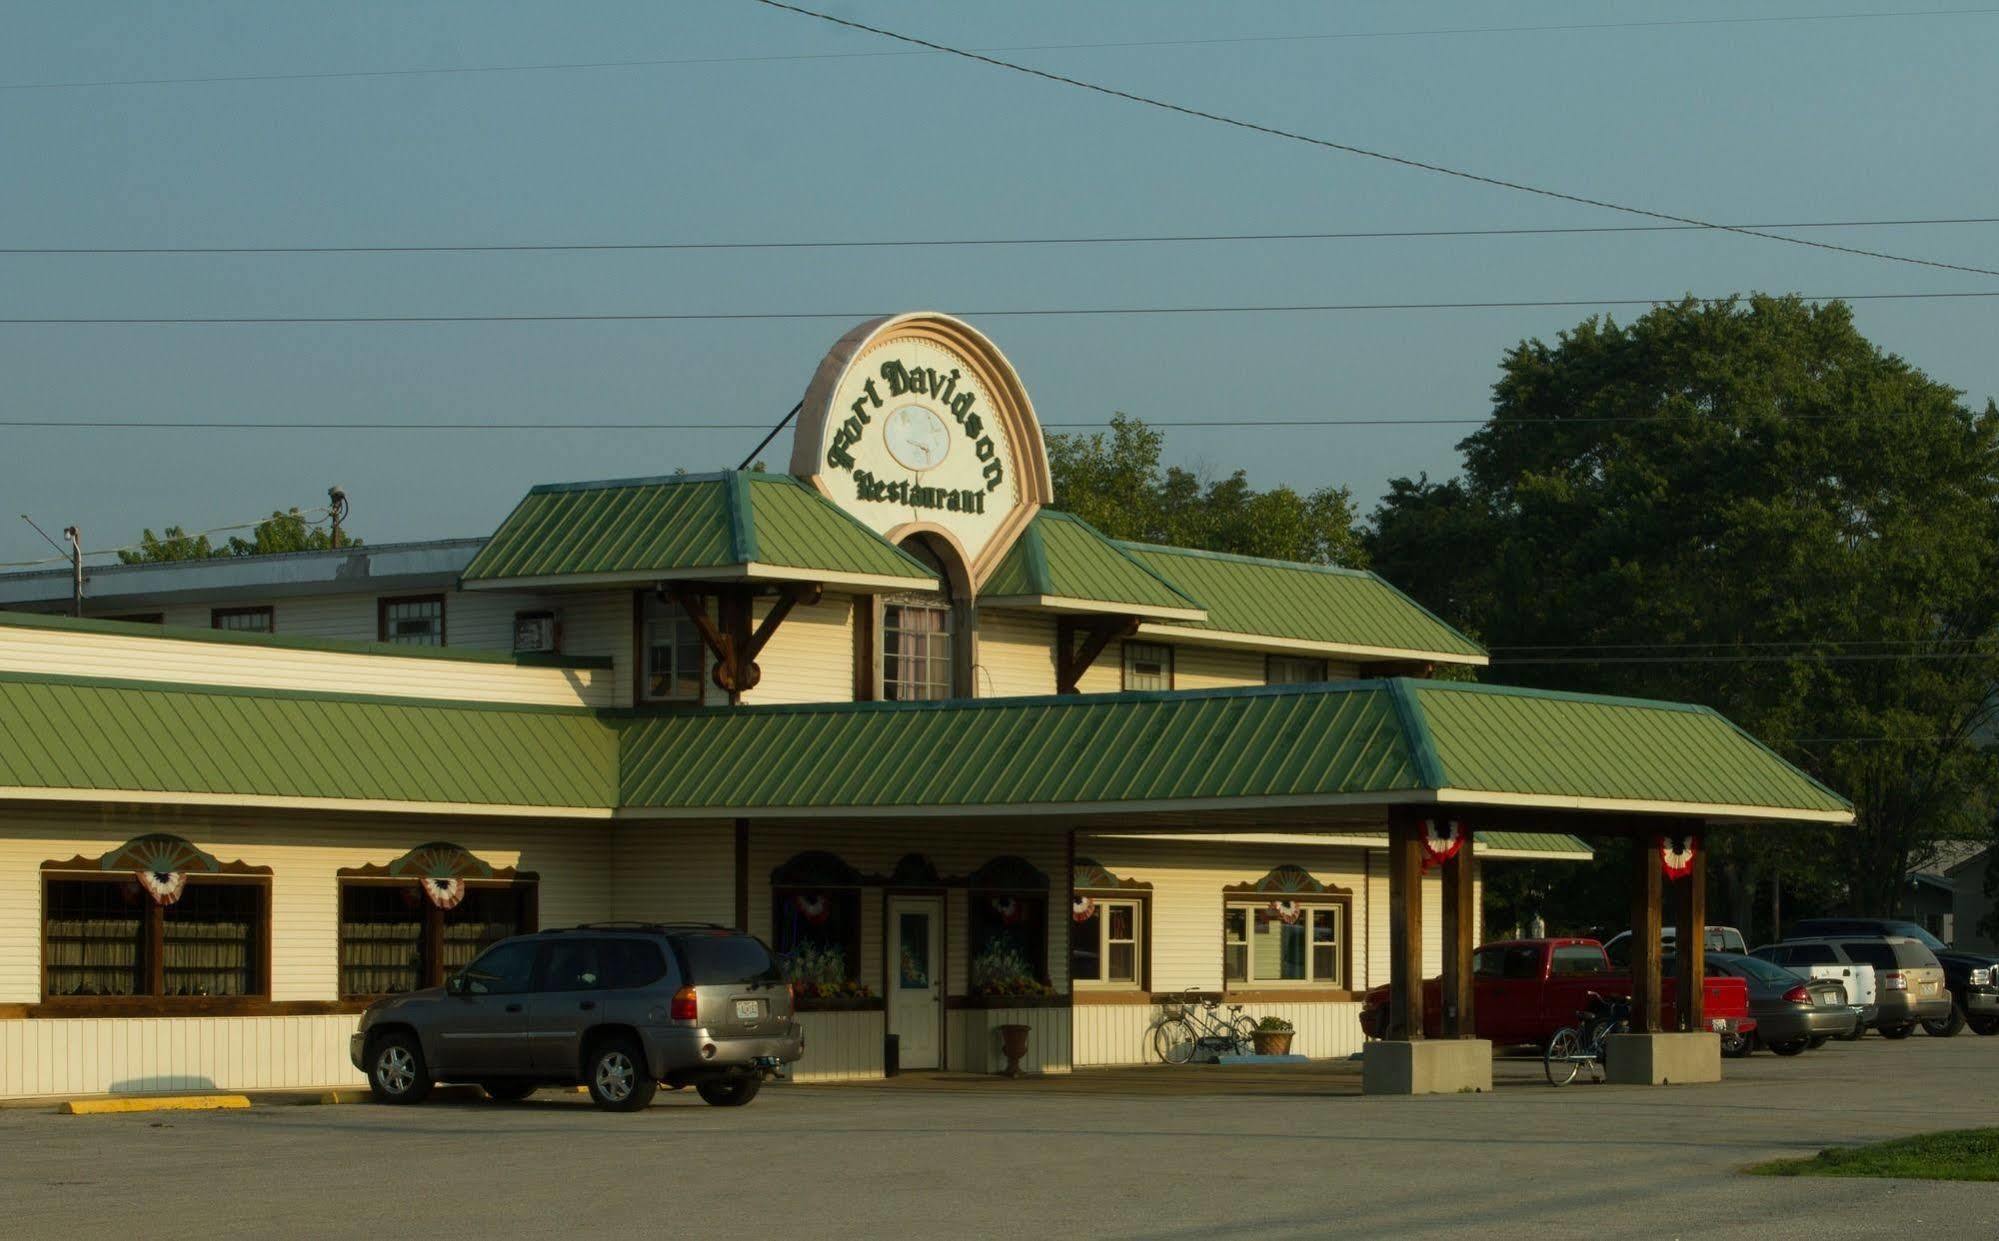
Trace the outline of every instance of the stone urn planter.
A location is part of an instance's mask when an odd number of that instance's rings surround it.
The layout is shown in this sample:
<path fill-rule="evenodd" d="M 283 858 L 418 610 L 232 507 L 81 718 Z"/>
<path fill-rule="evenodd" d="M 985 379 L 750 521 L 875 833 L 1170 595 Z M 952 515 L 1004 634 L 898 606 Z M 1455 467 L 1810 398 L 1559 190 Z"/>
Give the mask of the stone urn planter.
<path fill-rule="evenodd" d="M 1028 1052 L 1029 1026 L 1020 1024 L 1006 1024 L 999 1027 L 1001 1049 L 1008 1062 L 1003 1072 L 1007 1077 L 1016 1078 L 1021 1074 L 1021 1062 Z"/>
<path fill-rule="evenodd" d="M 1262 1056 L 1280 1056 L 1290 1054 L 1294 1033 L 1294 1027 L 1280 1019 L 1266 1017 L 1253 1032 L 1252 1041 L 1255 1054 Z"/>

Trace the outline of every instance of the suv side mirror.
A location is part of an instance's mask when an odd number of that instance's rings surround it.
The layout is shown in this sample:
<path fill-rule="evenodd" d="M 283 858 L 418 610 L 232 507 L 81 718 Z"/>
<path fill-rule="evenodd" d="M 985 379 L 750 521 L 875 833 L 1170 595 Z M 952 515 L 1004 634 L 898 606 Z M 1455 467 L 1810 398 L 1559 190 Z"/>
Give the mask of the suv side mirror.
<path fill-rule="evenodd" d="M 469 989 L 469 980 L 461 973 L 451 975 L 445 981 L 445 988 L 448 994 L 455 996 L 467 994 Z"/>

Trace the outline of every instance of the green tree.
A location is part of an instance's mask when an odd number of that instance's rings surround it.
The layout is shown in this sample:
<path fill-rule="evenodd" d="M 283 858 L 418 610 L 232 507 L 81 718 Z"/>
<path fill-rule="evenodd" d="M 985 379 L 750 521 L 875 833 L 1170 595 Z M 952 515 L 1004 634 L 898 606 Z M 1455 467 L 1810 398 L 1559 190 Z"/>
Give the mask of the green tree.
<path fill-rule="evenodd" d="M 1216 480 L 1177 466 L 1161 467 L 1163 436 L 1143 422 L 1118 413 L 1108 433 L 1052 435 L 1048 444 L 1056 507 L 1079 515 L 1111 537 L 1289 560 L 1359 567 L 1367 562 L 1349 489 L 1325 487 L 1304 495 L 1285 485 L 1261 492 L 1250 486 L 1242 469 Z"/>
<path fill-rule="evenodd" d="M 308 523 L 301 510 L 294 508 L 284 512 L 274 511 L 271 517 L 255 525 L 251 538 L 232 536 L 218 546 L 205 534 L 189 536 L 181 526 L 168 526 L 159 535 L 149 528 L 142 531 L 139 547 L 118 552 L 120 561 L 127 564 L 221 558 L 293 552 L 329 550 L 332 546 L 330 530 Z M 342 546 L 359 546 L 363 542 L 342 532 Z"/>
<path fill-rule="evenodd" d="M 1899 898 L 1913 856 L 1932 840 L 1986 831 L 1994 804 L 1994 763 L 1977 735 L 1993 721 L 1999 677 L 1999 409 L 1971 410 L 1956 393 L 1863 338 L 1845 305 L 1759 296 L 1723 303 L 1685 302 L 1656 309 L 1626 327 L 1593 317 L 1555 342 L 1525 341 L 1505 355 L 1489 421 L 1463 442 L 1465 475 L 1449 482 L 1397 480 L 1374 515 L 1369 551 L 1383 574 L 1496 649 L 1490 680 L 1706 702 L 1857 803 L 1854 829 L 1784 829 L 1714 835 L 1722 909 L 1746 929 L 1759 880 L 1781 874 L 1787 911 L 1819 903 L 1885 913 Z"/>

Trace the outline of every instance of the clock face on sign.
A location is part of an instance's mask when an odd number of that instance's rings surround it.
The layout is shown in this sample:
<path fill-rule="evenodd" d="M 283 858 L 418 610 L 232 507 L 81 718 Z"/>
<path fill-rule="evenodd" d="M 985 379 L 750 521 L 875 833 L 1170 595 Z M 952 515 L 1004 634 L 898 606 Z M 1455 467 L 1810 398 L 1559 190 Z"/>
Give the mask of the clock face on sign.
<path fill-rule="evenodd" d="M 896 462 L 913 471 L 922 472 L 940 465 L 949 451 L 951 442 L 949 430 L 940 416 L 923 406 L 909 405 L 897 409 L 889 414 L 883 425 L 883 443 Z"/>

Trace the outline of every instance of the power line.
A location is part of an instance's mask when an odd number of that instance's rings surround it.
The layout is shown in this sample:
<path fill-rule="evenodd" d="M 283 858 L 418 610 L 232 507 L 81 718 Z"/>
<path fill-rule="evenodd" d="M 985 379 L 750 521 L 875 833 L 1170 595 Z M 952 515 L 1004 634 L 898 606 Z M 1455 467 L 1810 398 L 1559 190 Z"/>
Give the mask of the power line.
<path fill-rule="evenodd" d="M 672 423 L 668 422 L 370 422 L 348 421 L 283 422 L 272 421 L 0 419 L 0 429 L 136 430 L 248 430 L 366 432 L 403 432 L 519 431 L 523 432 L 638 431 L 767 431 L 766 424 L 751 422 Z M 1233 429 L 1435 427 L 1492 424 L 1490 417 L 1465 416 L 1429 418 L 1210 419 L 1144 420 L 1150 429 L 1228 428 Z M 1502 426 L 1628 424 L 1703 420 L 1701 415 L 1641 415 L 1505 418 Z M 1871 411 L 1836 414 L 1780 414 L 1781 421 L 1812 423 L 1909 417 L 1905 413 Z M 1087 421 L 1048 421 L 1042 427 L 1057 431 L 1106 428 L 1115 425 L 1110 419 Z M 1570 649 L 1565 647 L 1507 649 Z"/>
<path fill-rule="evenodd" d="M 162 542 L 193 541 L 210 535 L 257 529 L 273 519 L 268 517 L 256 521 L 229 525 L 193 532 L 185 532 L 163 538 Z M 62 556 L 22 562 L 0 562 L 0 569 L 15 569 L 34 568 L 56 563 L 69 564 L 71 556 L 66 551 Z M 319 526 L 330 513 L 329 509 L 318 508 L 309 510 L 292 510 L 310 526 Z M 144 543 L 134 543 L 118 547 L 83 551 L 79 554 L 86 557 L 102 556 L 143 549 Z M 24 514 L 23 519 L 34 525 Z"/>
<path fill-rule="evenodd" d="M 704 322 L 867 319 L 887 313 L 881 310 L 849 311 L 521 314 L 472 315 L 0 317 L 0 325 L 25 326 L 140 325 L 339 325 L 468 323 L 627 322 Z M 1740 300 L 1739 295 L 1700 297 L 1691 296 L 1387 303 L 1289 304 L 976 309 L 955 311 L 961 316 L 993 318 L 1210 315 L 1260 313 L 1315 313 L 1655 306 L 1684 301 L 1713 304 Z M 1791 295 L 1810 302 L 1999 298 L 1999 289 L 1978 291 Z"/>
<path fill-rule="evenodd" d="M 1017 45 L 981 48 L 976 51 L 1003 53 L 1181 47 L 1525 33 L 1539 33 L 1727 25 L 1805 23 L 1884 19 L 1986 15 L 1999 12 L 1995 7 L 1722 18 L 1661 19 L 1617 22 L 1442 28 L 1404 30 Z M 0 90 L 22 91 L 95 88 L 468 75 L 909 57 L 939 54 L 928 50 L 884 50 L 736 56 L 364 70 L 42 82 L 0 84 Z"/>
<path fill-rule="evenodd" d="M 950 238 L 766 241 L 524 243 L 164 247 L 0 247 L 0 255 L 23 256 L 267 255 L 445 253 L 523 253 L 671 251 L 728 251 L 950 247 L 1000 247 L 1272 242 L 1369 239 L 1427 239 L 1652 233 L 1741 229 L 1817 229 L 1996 224 L 1999 217 L 1942 217 L 1717 225 L 1685 224 L 1305 232 Z"/>
<path fill-rule="evenodd" d="M 765 6 L 1064 85 L 1227 126 L 1504 189 L 1674 223 L 1705 226 L 1740 235 L 1919 266 L 1999 277 L 1999 269 L 1988 269 L 1853 247 L 1750 228 L 1717 225 L 1693 217 L 1631 206 L 1473 172 L 1287 130 L 1174 103 L 938 43 L 787 3 L 783 0 L 753 0 Z"/>

